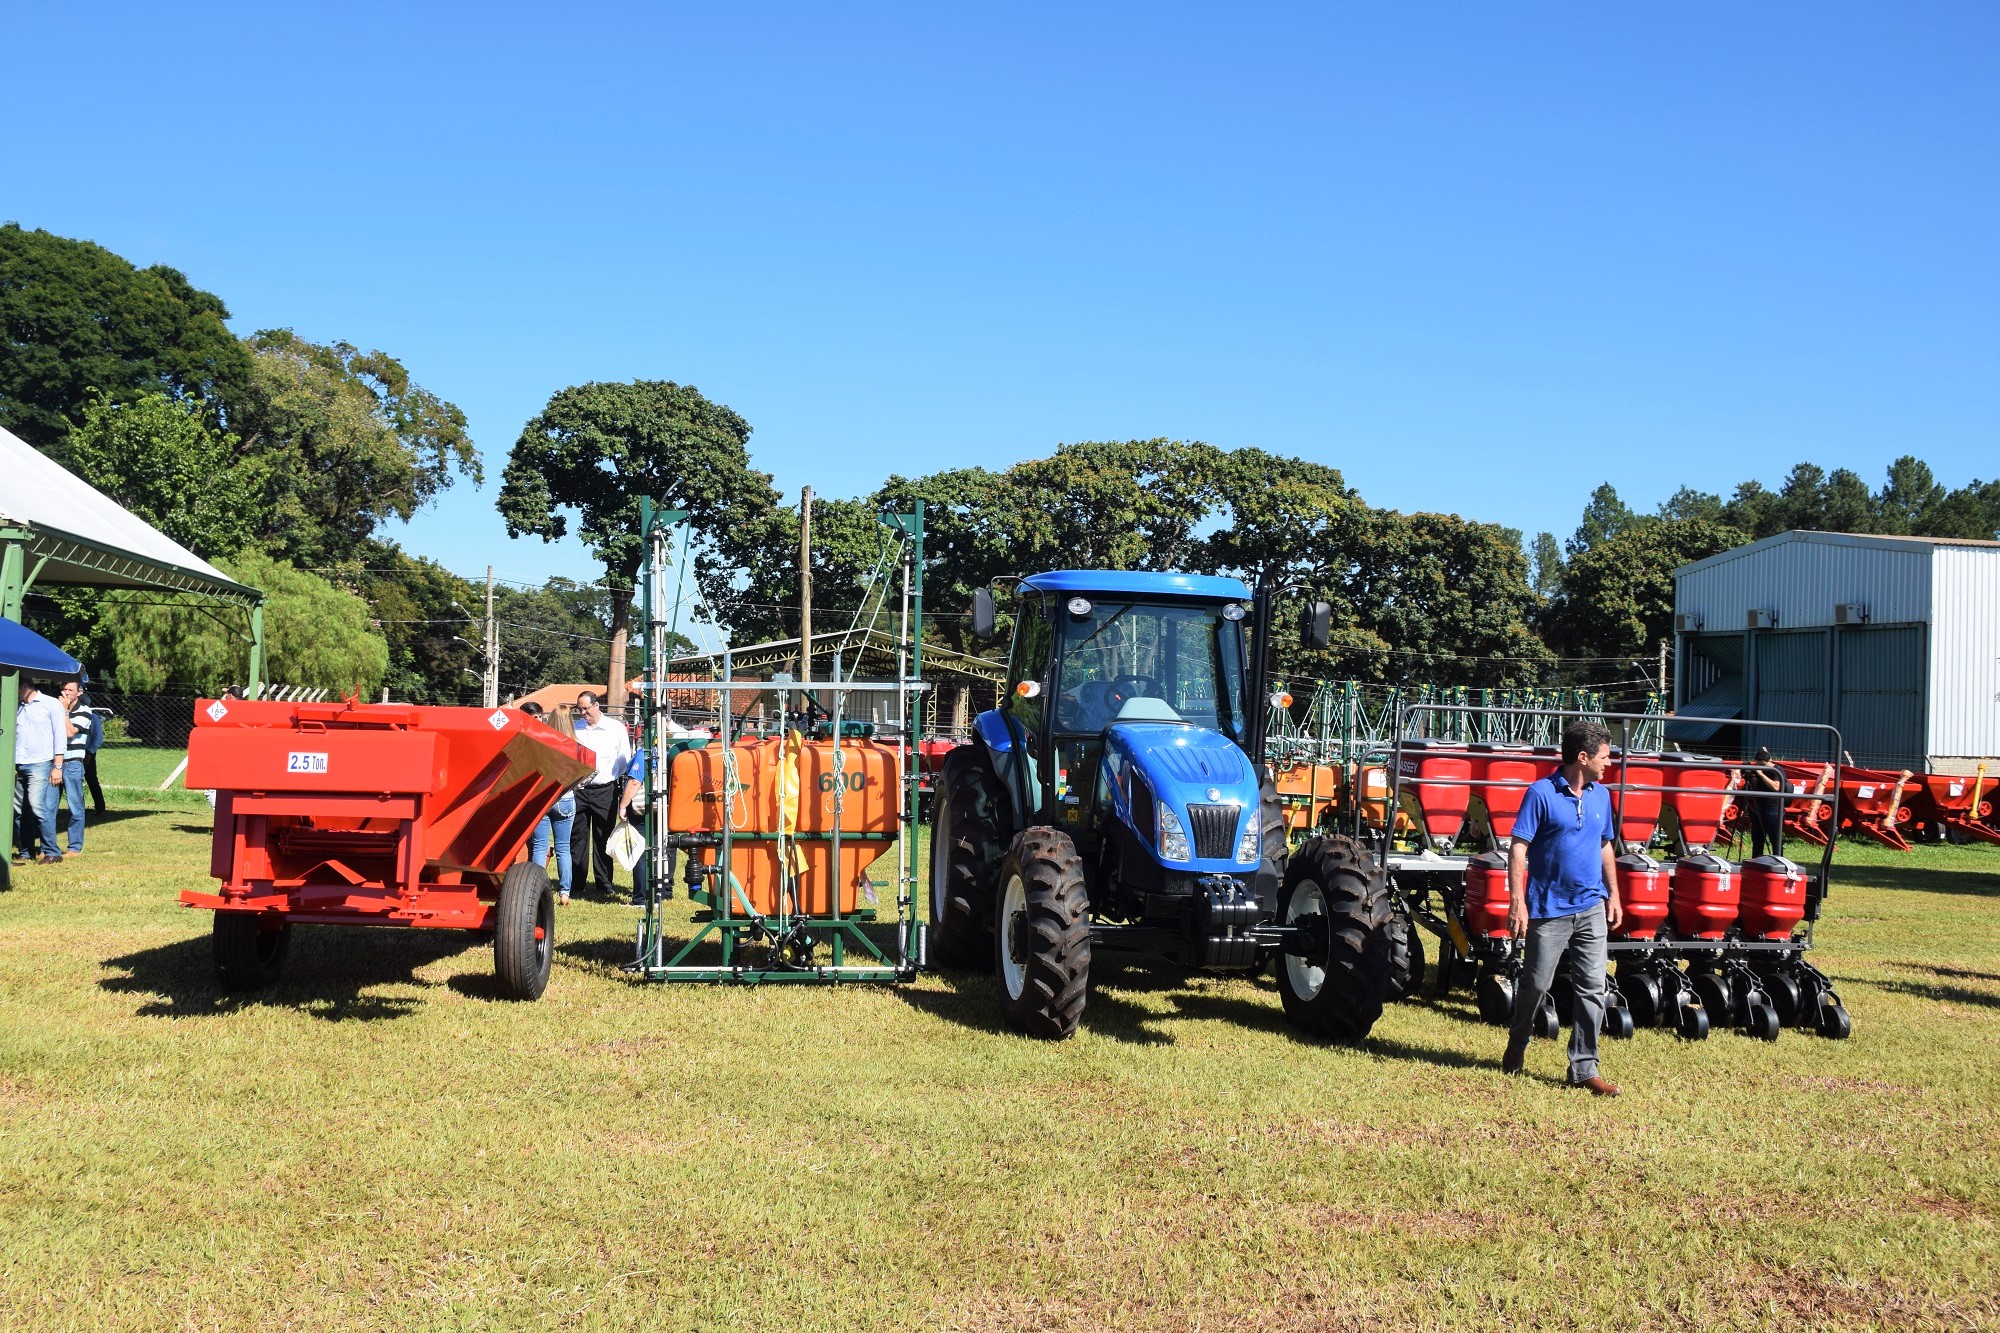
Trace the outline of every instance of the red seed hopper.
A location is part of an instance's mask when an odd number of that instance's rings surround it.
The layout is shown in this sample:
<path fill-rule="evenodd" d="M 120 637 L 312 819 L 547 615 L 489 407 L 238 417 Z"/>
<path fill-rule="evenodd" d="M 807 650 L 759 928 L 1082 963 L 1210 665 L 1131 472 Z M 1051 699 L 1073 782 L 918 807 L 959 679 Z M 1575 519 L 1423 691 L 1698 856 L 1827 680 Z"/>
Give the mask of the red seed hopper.
<path fill-rule="evenodd" d="M 183 904 L 212 909 L 218 978 L 228 989 L 251 989 L 274 981 L 286 955 L 292 922 L 448 928 L 493 932 L 500 986 L 514 998 L 537 998 L 546 984 L 553 938 L 553 899 L 544 870 L 521 859 L 527 838 L 564 789 L 593 771 L 586 750 L 526 715 L 513 710 L 344 703 L 285 703 L 228 699 L 197 701 L 186 783 L 217 792 L 211 872 L 221 883 L 218 892 L 183 891 Z"/>

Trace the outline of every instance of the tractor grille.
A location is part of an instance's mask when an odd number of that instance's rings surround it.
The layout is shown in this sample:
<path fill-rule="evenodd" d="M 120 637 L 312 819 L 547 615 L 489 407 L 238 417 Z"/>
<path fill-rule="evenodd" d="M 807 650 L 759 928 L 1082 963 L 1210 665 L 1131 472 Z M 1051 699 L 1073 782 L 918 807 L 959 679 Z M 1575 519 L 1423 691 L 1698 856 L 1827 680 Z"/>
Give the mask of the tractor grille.
<path fill-rule="evenodd" d="M 1240 808 L 1233 805 L 1191 804 L 1188 808 L 1196 858 L 1229 860 L 1233 855 L 1236 829 Z"/>

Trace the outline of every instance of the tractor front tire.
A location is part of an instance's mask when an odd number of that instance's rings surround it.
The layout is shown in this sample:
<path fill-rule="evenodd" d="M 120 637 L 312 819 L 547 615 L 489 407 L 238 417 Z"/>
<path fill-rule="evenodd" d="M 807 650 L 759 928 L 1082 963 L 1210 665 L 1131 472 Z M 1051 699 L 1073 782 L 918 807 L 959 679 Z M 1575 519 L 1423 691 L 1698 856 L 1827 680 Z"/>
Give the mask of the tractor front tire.
<path fill-rule="evenodd" d="M 511 1000 L 538 1000 L 547 986 L 552 962 L 555 911 L 554 895 L 544 868 L 524 862 L 510 868 L 503 879 L 497 907 L 494 943 L 495 971 L 502 994 Z"/>
<path fill-rule="evenodd" d="M 990 967 L 994 957 L 993 927 L 999 864 L 1007 849 L 1004 808 L 1005 794 L 985 755 L 977 745 L 962 745 L 950 751 L 942 763 L 933 796 L 928 897 L 928 958 L 935 966 L 975 972 Z"/>
<path fill-rule="evenodd" d="M 1291 859 L 1278 915 L 1282 925 L 1301 928 L 1311 941 L 1306 954 L 1282 954 L 1277 980 L 1286 1017 L 1309 1032 L 1338 1042 L 1357 1043 L 1366 1037 L 1380 1016 L 1389 992 L 1391 943 L 1394 919 L 1386 878 L 1351 838 L 1336 836 L 1312 838 Z"/>
<path fill-rule="evenodd" d="M 1253 881 L 1253 892 L 1262 910 L 1267 914 L 1275 913 L 1286 874 L 1290 851 L 1282 803 L 1268 766 L 1260 766 L 1261 778 L 1258 823 L 1260 833 L 1261 863 Z"/>
<path fill-rule="evenodd" d="M 225 991 L 242 992 L 264 989 L 276 981 L 288 954 L 291 931 L 290 922 L 266 920 L 259 914 L 237 911 L 216 911 L 212 923 L 212 945 L 218 983 Z"/>
<path fill-rule="evenodd" d="M 1026 829 L 1016 837 L 1001 864 L 999 901 L 994 926 L 994 961 L 1001 983 L 1003 1014 L 1013 1027 L 1031 1037 L 1058 1041 L 1073 1034 L 1084 1010 L 1091 957 L 1089 906 L 1081 858 L 1068 835 L 1052 827 Z"/>

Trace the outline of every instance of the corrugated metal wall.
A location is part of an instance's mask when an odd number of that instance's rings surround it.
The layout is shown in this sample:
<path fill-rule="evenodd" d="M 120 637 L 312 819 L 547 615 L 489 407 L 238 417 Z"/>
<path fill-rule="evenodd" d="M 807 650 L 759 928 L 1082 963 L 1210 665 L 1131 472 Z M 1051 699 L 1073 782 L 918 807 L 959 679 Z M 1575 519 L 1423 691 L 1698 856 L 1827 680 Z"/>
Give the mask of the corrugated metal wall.
<path fill-rule="evenodd" d="M 1858 603 L 1868 606 L 1871 624 L 1925 622 L 1931 617 L 1931 551 L 1927 548 L 1895 547 L 1871 543 L 1869 539 L 1820 534 L 1801 534 L 1744 547 L 1676 579 L 1676 613 L 1699 612 L 1705 631 L 1742 630 L 1750 610 L 1776 610 L 1780 628 L 1801 628 L 1832 625 L 1835 604 Z"/>
<path fill-rule="evenodd" d="M 1922 772 L 1925 758 L 1925 626 L 1870 626 L 1842 628 L 1836 632 L 1840 702 L 1835 724 L 1841 730 L 1844 745 L 1859 765 L 1879 767 L 1906 767 Z"/>
<path fill-rule="evenodd" d="M 2000 757 L 2000 548 L 1940 546 L 1936 551 L 1934 567 L 1928 750 L 1931 755 L 1975 758 Z"/>

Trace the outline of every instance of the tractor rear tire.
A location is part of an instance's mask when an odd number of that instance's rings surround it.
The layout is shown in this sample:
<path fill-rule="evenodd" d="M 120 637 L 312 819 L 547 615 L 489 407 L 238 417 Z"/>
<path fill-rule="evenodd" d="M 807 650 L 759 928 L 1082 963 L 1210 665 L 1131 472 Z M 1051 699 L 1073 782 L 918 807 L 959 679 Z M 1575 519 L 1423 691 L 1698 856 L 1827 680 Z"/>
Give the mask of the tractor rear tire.
<path fill-rule="evenodd" d="M 555 911 L 554 895 L 545 870 L 540 866 L 522 862 L 510 868 L 503 879 L 495 915 L 494 956 L 499 989 L 505 998 L 532 1001 L 540 998 L 546 988 L 552 964 Z"/>
<path fill-rule="evenodd" d="M 1292 857 L 1280 903 L 1279 921 L 1286 926 L 1305 926 L 1314 938 L 1309 954 L 1281 954 L 1278 979 L 1281 1000 L 1288 1019 L 1311 1033 L 1339 1042 L 1358 1043 L 1368 1035 L 1388 999 L 1394 914 L 1386 877 L 1352 838 L 1321 836 L 1309 841 Z"/>
<path fill-rule="evenodd" d="M 1414 996 L 1421 986 L 1425 976 L 1426 962 L 1422 937 L 1406 903 L 1394 898 L 1392 905 L 1393 914 L 1390 935 L 1390 959 L 1387 998 L 1394 1003 Z"/>
<path fill-rule="evenodd" d="M 1074 1033 L 1086 1004 L 1091 953 L 1089 905 L 1081 858 L 1068 834 L 1049 826 L 1026 829 L 1015 838 L 1001 864 L 999 897 L 994 928 L 995 968 L 1001 980 L 1003 1014 L 1009 1023 L 1027 1036 L 1048 1040 L 1063 1040 Z"/>
<path fill-rule="evenodd" d="M 1005 794 L 979 745 L 964 745 L 949 751 L 941 766 L 933 799 L 928 898 L 928 959 L 935 965 L 956 970 L 979 971 L 992 967 L 995 949 L 993 931 L 999 865 L 1007 849 Z"/>
<path fill-rule="evenodd" d="M 264 989 L 277 980 L 289 951 L 291 924 L 286 921 L 269 921 L 260 914 L 234 911 L 216 911 L 212 922 L 212 945 L 218 983 L 225 991 L 242 992 Z"/>

